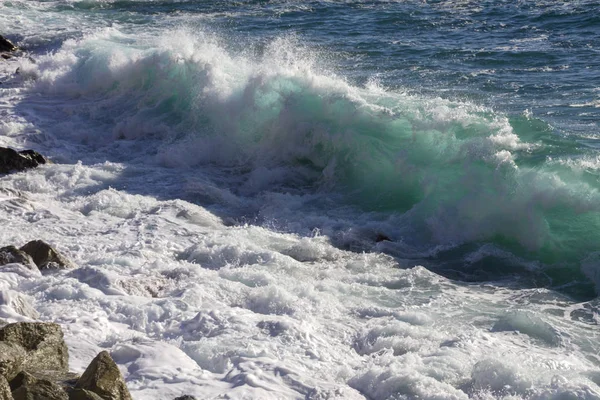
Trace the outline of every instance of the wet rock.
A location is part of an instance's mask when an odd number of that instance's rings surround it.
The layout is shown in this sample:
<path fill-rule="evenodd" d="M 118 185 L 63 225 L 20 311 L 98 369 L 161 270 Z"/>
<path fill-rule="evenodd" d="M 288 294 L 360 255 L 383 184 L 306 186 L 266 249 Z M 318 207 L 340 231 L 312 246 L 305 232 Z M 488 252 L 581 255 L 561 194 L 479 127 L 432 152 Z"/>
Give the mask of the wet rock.
<path fill-rule="evenodd" d="M 20 372 L 10 383 L 14 400 L 68 400 L 69 398 L 66 392 L 58 385 L 48 380 L 42 379 L 38 379 L 26 372 Z"/>
<path fill-rule="evenodd" d="M 11 42 L 7 39 L 1 35 L 0 36 L 0 52 L 7 52 L 16 51 L 18 48 Z"/>
<path fill-rule="evenodd" d="M 41 164 L 45 164 L 48 162 L 46 158 L 40 154 L 32 150 L 17 151 L 13 149 L 4 147 L 0 147 L 0 173 L 5 174 L 14 171 L 20 171 L 31 168 L 35 168 Z"/>
<path fill-rule="evenodd" d="M 25 252 L 16 248 L 15 246 L 6 246 L 1 248 L 0 249 L 0 265 L 3 265 L 11 263 L 18 263 L 23 265 L 31 269 L 37 269 L 32 257 Z"/>
<path fill-rule="evenodd" d="M 12 55 L 8 54 L 1 54 L 1 57 L 6 60 L 11 59 L 12 57 Z"/>
<path fill-rule="evenodd" d="M 60 325 L 53 323 L 25 322 L 20 322 L 7 325 L 0 329 L 0 341 L 9 344 L 16 344 L 24 348 L 27 354 L 22 369 L 26 370 L 37 371 L 51 370 L 68 372 L 68 350 L 63 338 L 63 333 Z"/>
<path fill-rule="evenodd" d="M 78 388 L 68 389 L 69 400 L 102 400 L 104 399 L 95 393 L 85 389 Z"/>
<path fill-rule="evenodd" d="M 11 390 L 8 382 L 4 376 L 0 375 L 0 400 L 12 400 L 13 398 L 11 394 Z"/>
<path fill-rule="evenodd" d="M 59 269 L 69 269 L 75 267 L 73 263 L 59 252 L 53 247 L 47 243 L 41 240 L 30 241 L 19 249 L 30 255 L 34 262 L 40 270 Z"/>
<path fill-rule="evenodd" d="M 188 395 L 183 395 L 185 396 L 181 396 L 174 399 L 175 400 L 196 400 L 196 398 L 192 396 Z"/>
<path fill-rule="evenodd" d="M 23 316 L 33 319 L 39 318 L 39 314 L 31 305 L 25 296 L 15 291 L 11 290 L 0 290 L 0 306 L 4 305 L 10 307 L 16 313 Z"/>
<path fill-rule="evenodd" d="M 0 376 L 2 376 L 9 381 L 12 379 L 21 371 L 26 359 L 27 354 L 24 348 L 23 348 L 17 344 L 12 343 L 0 342 Z"/>
<path fill-rule="evenodd" d="M 104 400 L 132 400 L 131 396 L 127 388 L 124 380 L 117 366 L 107 351 L 103 351 L 94 358 L 74 387 L 88 390 L 97 394 Z"/>

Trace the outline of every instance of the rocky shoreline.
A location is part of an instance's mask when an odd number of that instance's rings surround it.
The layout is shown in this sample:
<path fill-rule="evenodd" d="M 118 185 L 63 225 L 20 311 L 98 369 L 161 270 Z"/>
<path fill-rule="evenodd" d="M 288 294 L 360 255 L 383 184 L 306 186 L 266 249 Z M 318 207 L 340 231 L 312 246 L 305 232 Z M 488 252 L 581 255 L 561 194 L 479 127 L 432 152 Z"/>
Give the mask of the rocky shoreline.
<path fill-rule="evenodd" d="M 132 399 L 119 369 L 107 351 L 102 351 L 94 358 L 81 376 L 69 371 L 69 356 L 62 329 L 58 324 L 47 322 L 26 322 L 8 323 L 0 319 L 0 400 L 126 400 Z M 35 240 L 27 243 L 18 249 L 14 244 L 0 248 L 0 273 L 4 267 L 13 264 L 20 264 L 28 269 L 43 272 L 76 268 L 72 262 L 52 246 L 41 240 Z M 46 163 L 47 159 L 36 152 L 29 150 L 18 152 L 12 149 L 0 148 L 0 173 L 5 173 L 22 170 Z M 13 296 L 2 296 L 1 303 L 6 303 L 21 315 L 35 320 L 39 315 L 23 296 L 17 293 Z"/>
<path fill-rule="evenodd" d="M 120 370 L 107 351 L 102 351 L 94 358 L 81 376 L 69 370 L 69 355 L 61 326 L 51 322 L 24 322 L 8 323 L 0 318 L 0 400 L 132 400 Z M 78 268 L 75 264 L 51 245 L 41 240 L 33 240 L 18 248 L 12 244 L 0 248 L 0 274 L 3 269 L 21 266 L 38 273 L 54 273 L 59 270 Z M 30 319 L 37 319 L 39 315 L 26 298 L 17 293 L 0 293 L 0 304 L 7 304 L 16 312 Z M 36 165 L 19 165 L 13 163 L 9 171 L 16 171 L 34 167 Z M 0 148 L 0 173 L 6 173 L 2 168 L 7 165 L 1 156 L 4 148 Z M 192 396 L 184 395 L 174 400 L 195 400 Z M 13 154 L 30 154 L 31 151 L 17 152 L 13 150 Z"/>
<path fill-rule="evenodd" d="M 0 400 L 133 400 L 118 367 L 107 351 L 101 351 L 90 363 L 82 375 L 69 371 L 69 354 L 61 326 L 51 322 L 18 322 L 12 323 L 0 318 Z M 13 244 L 0 247 L 0 271 L 23 267 L 37 273 L 54 273 L 58 270 L 73 269 L 78 268 L 75 264 L 51 245 L 41 240 L 33 240 L 18 248 Z M 18 150 L 0 146 L 0 175 L 21 171 L 51 162 L 48 158 L 32 150 Z M 21 293 L 0 292 L 0 304 L 8 305 L 17 313 L 31 320 L 39 319 L 39 314 Z M 19 48 L 0 34 L 0 58 L 9 60 Z M 195 400 L 192 396 L 184 395 L 174 400 Z"/>

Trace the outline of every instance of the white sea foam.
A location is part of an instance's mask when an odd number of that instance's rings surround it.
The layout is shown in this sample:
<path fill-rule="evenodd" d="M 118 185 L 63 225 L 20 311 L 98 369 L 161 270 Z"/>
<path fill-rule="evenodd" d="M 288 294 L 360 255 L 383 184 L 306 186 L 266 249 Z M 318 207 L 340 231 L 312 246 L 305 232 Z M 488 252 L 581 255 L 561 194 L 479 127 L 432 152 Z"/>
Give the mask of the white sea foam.
<path fill-rule="evenodd" d="M 514 153 L 533 149 L 515 136 L 505 118 L 487 118 L 489 111 L 475 106 L 384 91 L 378 87 L 356 88 L 334 75 L 318 73 L 311 59 L 292 52 L 291 38 L 278 39 L 258 61 L 247 55 L 231 55 L 211 34 L 178 30 L 159 40 L 151 32 L 140 38 L 112 26 L 64 42 L 58 51 L 38 56 L 37 63 L 22 61 L 20 78 L 4 71 L 9 79 L 1 97 L 3 145 L 31 145 L 52 155 L 59 163 L 0 177 L 0 245 L 21 245 L 35 238 L 53 243 L 79 266 L 74 270 L 41 274 L 11 263 L 0 271 L 0 318 L 13 321 L 36 318 L 26 304 L 39 313 L 39 320 L 60 322 L 69 345 L 72 371 L 81 372 L 100 349 L 108 349 L 121 369 L 135 399 L 167 399 L 186 394 L 204 398 L 413 399 L 529 399 L 600 398 L 594 302 L 578 304 L 552 291 L 455 282 L 417 265 L 413 260 L 453 248 L 453 241 L 485 237 L 499 231 L 535 248 L 544 228 L 543 218 L 531 211 L 531 198 L 549 206 L 575 202 L 571 187 L 559 178 L 520 169 L 533 194 L 522 198 L 507 189 L 506 196 L 465 197 L 423 220 L 420 208 L 387 217 L 342 206 L 335 197 L 319 197 L 344 163 L 369 159 L 357 151 L 346 134 L 381 117 L 401 116 L 392 123 L 410 138 L 415 132 L 440 155 L 451 153 L 457 125 L 476 138 L 458 149 L 455 154 L 493 165 L 494 177 L 515 174 Z M 465 257 L 465 264 L 479 262 L 489 256 L 507 258 L 533 272 L 540 267 L 486 245 Z M 434 231 L 436 246 L 421 246 L 423 234 L 411 222 L 420 220 Z M 285 164 L 282 160 L 304 157 L 322 169 Z M 335 159 L 312 151 L 321 145 L 340 152 Z M 574 205 L 583 211 L 594 208 L 594 195 Z M 393 167 L 409 176 L 414 170 L 400 158 Z M 298 92 L 317 102 L 292 104 Z M 249 121 L 264 129 L 261 137 L 246 129 Z M 332 133 L 326 122 L 334 117 L 343 129 Z M 394 241 L 373 242 L 381 232 L 393 236 Z M 253 112 L 278 109 L 278 118 Z M 597 280 L 595 258 L 586 269 Z M 182 45 L 176 50 L 166 45 L 176 37 Z M 306 116 L 321 117 L 316 124 Z"/>

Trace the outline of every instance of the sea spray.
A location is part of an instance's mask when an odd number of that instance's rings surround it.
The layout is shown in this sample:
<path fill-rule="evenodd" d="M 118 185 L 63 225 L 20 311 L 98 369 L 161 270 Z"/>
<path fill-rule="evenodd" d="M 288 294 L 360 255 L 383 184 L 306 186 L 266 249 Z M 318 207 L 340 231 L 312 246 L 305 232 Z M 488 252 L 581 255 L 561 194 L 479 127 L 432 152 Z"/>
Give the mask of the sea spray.
<path fill-rule="evenodd" d="M 284 192 L 301 188 L 324 196 L 335 195 L 345 204 L 364 211 L 404 216 L 402 224 L 385 233 L 421 248 L 492 242 L 525 258 L 540 260 L 558 286 L 574 278 L 553 270 L 571 269 L 577 277 L 581 262 L 594 252 L 598 237 L 600 199 L 595 181 L 585 180 L 568 162 L 556 163 L 552 158 L 556 147 L 548 137 L 551 129 L 541 122 L 512 120 L 501 114 L 474 104 L 384 90 L 376 86 L 357 87 L 334 75 L 315 72 L 314 61 L 305 51 L 294 54 L 294 40 L 276 39 L 258 59 L 228 52 L 213 34 L 174 31 L 169 38 L 139 41 L 110 29 L 75 41 L 68 41 L 56 53 L 43 56 L 37 64 L 23 63 L 23 76 L 35 78 L 29 87 L 62 98 L 82 98 L 77 114 L 113 130 L 105 139 L 87 136 L 85 141 L 154 140 L 157 153 L 156 160 L 170 167 L 190 167 L 211 164 L 242 170 L 242 186 L 231 188 L 242 195 L 249 179 L 265 181 L 257 187 Z M 560 154 L 564 161 L 584 153 L 586 149 L 572 148 Z M 170 45 L 177 36 L 182 45 L 174 48 Z M 596 270 L 586 262 L 586 271 Z M 404 236 L 410 226 L 411 237 Z"/>

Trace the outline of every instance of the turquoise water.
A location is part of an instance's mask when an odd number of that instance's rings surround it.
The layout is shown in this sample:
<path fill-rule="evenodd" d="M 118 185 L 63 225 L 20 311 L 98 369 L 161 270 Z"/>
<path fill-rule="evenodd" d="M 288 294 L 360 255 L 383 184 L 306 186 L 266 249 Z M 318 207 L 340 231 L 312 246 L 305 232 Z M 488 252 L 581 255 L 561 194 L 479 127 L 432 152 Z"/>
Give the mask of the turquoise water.
<path fill-rule="evenodd" d="M 66 144 L 48 149 L 70 161 L 82 159 L 82 154 L 65 155 L 65 148 L 78 143 L 93 146 L 88 158 L 160 164 L 169 168 L 197 169 L 197 175 L 224 187 L 244 205 L 232 207 L 181 191 L 169 195 L 213 208 L 237 222 L 249 222 L 309 236 L 316 229 L 330 236 L 339 247 L 359 251 L 382 251 L 460 280 L 524 279 L 525 285 L 554 287 L 578 297 L 593 297 L 599 277 L 600 209 L 599 179 L 600 73 L 600 3 L 589 1 L 552 2 L 473 1 L 455 2 L 322 1 L 306 2 L 272 1 L 55 1 L 35 3 L 4 2 L 6 34 L 42 61 L 23 68 L 23 78 L 35 80 L 30 90 L 44 93 L 76 114 L 65 133 L 52 115 L 41 115 L 40 124 Z M 279 213 L 263 204 L 265 195 L 292 197 L 301 204 L 291 213 Z M 121 145 L 137 141 L 146 161 L 140 161 Z M 34 28 L 22 29 L 9 15 L 26 15 Z M 302 223 L 313 215 L 326 215 L 336 221 Z M 376 235 L 386 235 L 391 241 L 377 244 Z"/>
<path fill-rule="evenodd" d="M 600 345 L 598 340 L 600 271 L 600 129 L 600 3 L 589 1 L 71 1 L 0 0 L 0 32 L 25 50 L 0 65 L 0 146 L 35 149 L 51 158 L 54 163 L 0 177 L 0 247 L 41 239 L 53 244 L 78 267 L 65 271 L 36 273 L 16 264 L 0 266 L 0 323 L 36 319 L 61 323 L 69 349 L 71 371 L 81 374 L 100 350 L 110 351 L 135 399 L 164 400 L 188 394 L 203 399 L 539 400 L 600 399 Z"/>

